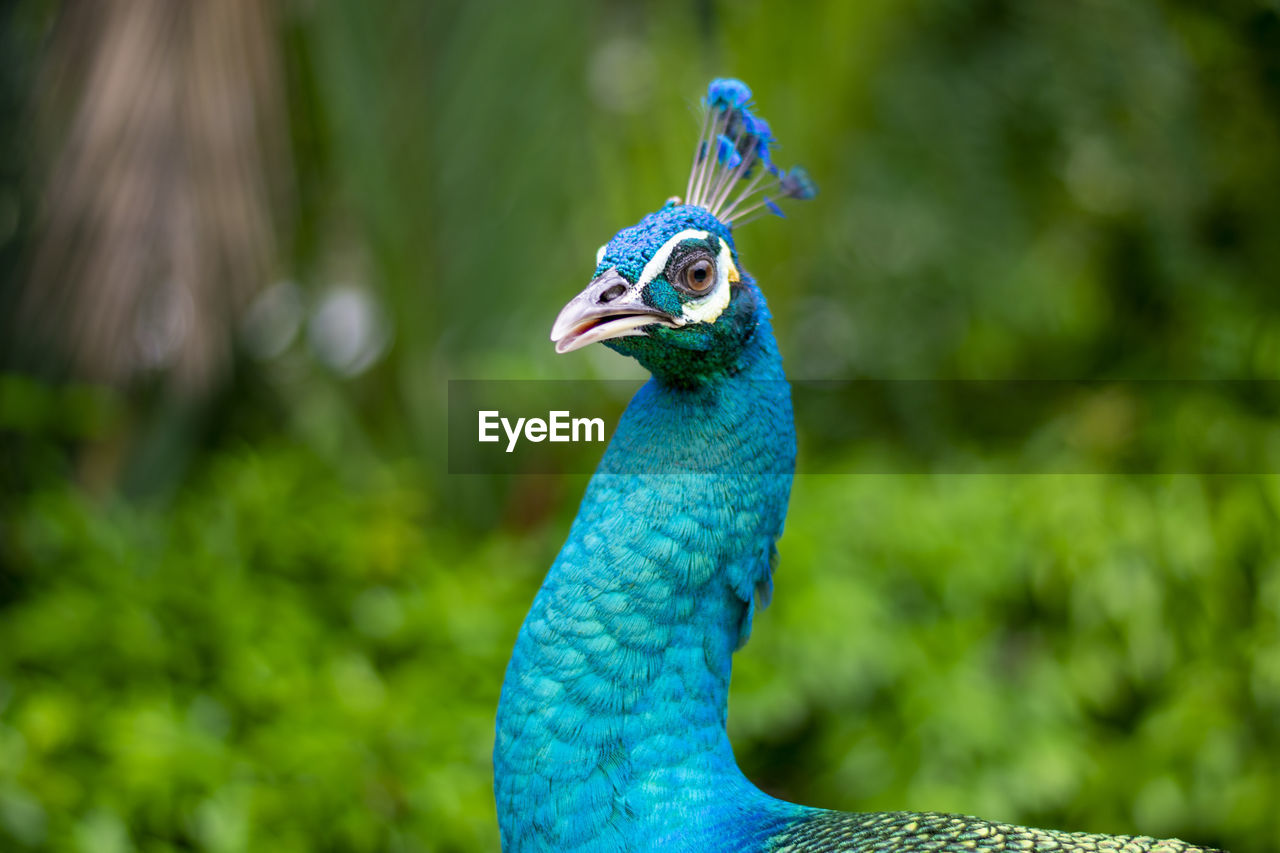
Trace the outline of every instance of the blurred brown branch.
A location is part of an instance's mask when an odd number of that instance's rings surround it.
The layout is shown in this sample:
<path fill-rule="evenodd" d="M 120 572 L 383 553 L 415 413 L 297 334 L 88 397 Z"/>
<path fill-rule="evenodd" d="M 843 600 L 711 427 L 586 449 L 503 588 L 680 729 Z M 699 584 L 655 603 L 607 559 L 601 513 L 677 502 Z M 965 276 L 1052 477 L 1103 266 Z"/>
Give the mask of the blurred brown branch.
<path fill-rule="evenodd" d="M 63 7 L 49 50 L 40 120 L 51 154 L 30 274 L 23 300 L 23 328 L 30 347 L 58 352 L 76 376 L 123 385 L 150 373 L 167 373 L 175 387 L 195 395 L 211 387 L 228 358 L 233 319 L 271 272 L 274 257 L 273 194 L 287 156 L 286 125 L 271 8 L 260 0 L 72 0 Z"/>

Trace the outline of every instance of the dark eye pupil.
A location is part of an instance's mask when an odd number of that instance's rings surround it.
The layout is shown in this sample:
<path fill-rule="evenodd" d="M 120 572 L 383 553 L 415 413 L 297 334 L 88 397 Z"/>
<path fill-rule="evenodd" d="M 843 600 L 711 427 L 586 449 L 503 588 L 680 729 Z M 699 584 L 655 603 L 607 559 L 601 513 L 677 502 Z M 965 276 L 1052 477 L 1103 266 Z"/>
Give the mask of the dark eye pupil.
<path fill-rule="evenodd" d="M 692 290 L 701 292 L 707 289 L 711 282 L 711 277 L 714 268 L 708 260 L 702 259 L 688 267 L 685 276 L 686 285 Z"/>

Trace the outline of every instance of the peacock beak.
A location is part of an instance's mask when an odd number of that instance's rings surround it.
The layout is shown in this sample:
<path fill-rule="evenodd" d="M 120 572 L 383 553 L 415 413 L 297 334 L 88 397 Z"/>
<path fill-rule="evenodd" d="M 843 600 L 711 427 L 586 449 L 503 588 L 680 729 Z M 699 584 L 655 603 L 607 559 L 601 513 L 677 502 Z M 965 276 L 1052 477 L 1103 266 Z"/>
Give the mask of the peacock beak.
<path fill-rule="evenodd" d="M 648 305 L 641 298 L 641 288 L 628 281 L 615 268 L 611 268 L 596 278 L 578 295 L 563 308 L 553 326 L 550 338 L 555 343 L 557 353 L 569 352 L 599 341 L 644 334 L 644 327 L 656 324 L 672 327 L 683 325 L 683 319 Z"/>

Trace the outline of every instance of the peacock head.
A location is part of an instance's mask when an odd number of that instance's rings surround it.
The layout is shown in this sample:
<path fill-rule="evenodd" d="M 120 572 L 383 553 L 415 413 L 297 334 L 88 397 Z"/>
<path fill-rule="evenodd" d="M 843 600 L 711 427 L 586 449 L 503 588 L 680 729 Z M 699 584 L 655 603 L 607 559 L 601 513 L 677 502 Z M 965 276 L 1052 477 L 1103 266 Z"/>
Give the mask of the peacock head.
<path fill-rule="evenodd" d="M 597 251 L 594 279 L 560 313 L 550 334 L 558 352 L 568 352 L 598 341 L 636 359 L 657 376 L 694 378 L 724 370 L 733 364 L 766 310 L 763 297 L 739 264 L 731 229 L 763 215 L 783 216 L 778 200 L 812 198 L 817 191 L 802 168 L 780 170 L 771 159 L 773 140 L 768 124 L 752 112 L 750 90 L 740 80 L 716 79 L 709 85 L 701 134 L 683 202 L 675 197 L 633 226 L 623 229 Z"/>

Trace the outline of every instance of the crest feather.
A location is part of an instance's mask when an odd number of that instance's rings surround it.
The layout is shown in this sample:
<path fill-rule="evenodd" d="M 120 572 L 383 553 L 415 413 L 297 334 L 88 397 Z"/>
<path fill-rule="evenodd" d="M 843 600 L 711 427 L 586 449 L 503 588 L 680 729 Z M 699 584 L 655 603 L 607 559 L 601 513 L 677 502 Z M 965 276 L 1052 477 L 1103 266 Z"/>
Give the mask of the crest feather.
<path fill-rule="evenodd" d="M 744 82 L 732 78 L 718 78 L 711 81 L 703 104 L 705 112 L 685 195 L 685 204 L 702 207 L 726 225 L 745 222 L 766 214 L 784 215 L 777 202 L 782 199 L 808 200 L 816 196 L 817 188 L 804 169 L 797 165 L 785 171 L 773 164 L 772 151 L 775 141 L 769 124 L 753 112 L 752 93 Z"/>

